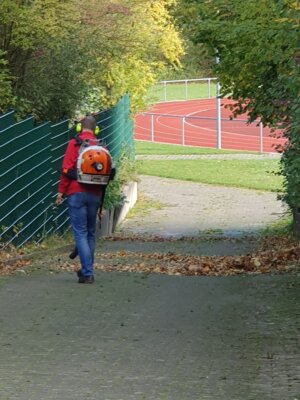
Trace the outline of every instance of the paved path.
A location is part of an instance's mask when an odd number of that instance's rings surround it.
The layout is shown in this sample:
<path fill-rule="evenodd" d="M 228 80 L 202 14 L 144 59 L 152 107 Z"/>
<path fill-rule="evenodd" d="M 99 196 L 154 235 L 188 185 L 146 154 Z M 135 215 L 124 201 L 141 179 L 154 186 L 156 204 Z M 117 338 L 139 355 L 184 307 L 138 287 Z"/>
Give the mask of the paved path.
<path fill-rule="evenodd" d="M 54 258 L 35 260 L 32 273 L 21 272 L 14 276 L 0 278 L 0 400 L 300 400 L 300 274 L 227 277 L 194 277 L 97 272 L 95 285 L 77 285 L 75 275 L 66 272 L 50 273 L 48 265 L 68 256 L 56 254 Z M 177 251 L 181 253 L 210 254 L 224 254 L 224 245 L 220 242 L 197 242 L 177 243 Z M 169 251 L 166 242 L 138 244 L 138 250 L 129 241 L 111 243 L 110 251 Z M 236 242 L 226 241 L 226 254 L 238 254 L 249 250 L 248 243 L 236 248 Z M 182 225 L 173 227 L 175 233 L 188 224 L 187 214 L 181 214 Z M 155 227 L 166 223 L 161 214 L 152 213 L 152 220 L 159 218 Z M 164 193 L 172 193 L 167 203 L 176 202 L 169 182 Z M 259 206 L 257 202 L 248 221 L 254 218 Z M 195 198 L 185 197 L 195 205 L 199 205 Z M 147 219 L 149 233 L 154 225 Z M 237 215 L 235 207 L 239 203 L 233 203 L 233 215 Z M 103 244 L 99 243 L 98 252 L 103 251 Z M 171 204 L 172 211 L 176 210 L 176 205 Z M 212 219 L 218 214 L 215 208 Z"/>
<path fill-rule="evenodd" d="M 62 273 L 54 274 L 44 271 L 38 271 L 29 276 L 2 277 L 0 281 L 1 324 L 0 337 L 0 400 L 217 400 L 300 400 L 300 365 L 299 361 L 300 341 L 300 276 L 276 276 L 200 278 L 108 273 L 98 273 L 95 285 L 78 285 L 73 275 Z"/>

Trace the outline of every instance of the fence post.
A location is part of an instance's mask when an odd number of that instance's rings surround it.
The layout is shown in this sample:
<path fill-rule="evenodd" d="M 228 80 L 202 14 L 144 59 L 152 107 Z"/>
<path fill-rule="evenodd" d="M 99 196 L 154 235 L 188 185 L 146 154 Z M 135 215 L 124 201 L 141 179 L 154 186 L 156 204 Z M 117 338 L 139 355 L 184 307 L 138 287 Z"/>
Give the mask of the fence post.
<path fill-rule="evenodd" d="M 263 153 L 263 125 L 261 121 L 259 125 L 260 135 L 260 152 Z"/>
<path fill-rule="evenodd" d="M 154 116 L 155 115 L 151 114 L 151 141 L 154 142 Z"/>
<path fill-rule="evenodd" d="M 211 98 L 211 80 L 212 79 L 208 78 L 208 98 Z"/>
<path fill-rule="evenodd" d="M 186 79 L 185 81 L 185 98 L 187 101 L 188 97 L 188 83 Z"/>
<path fill-rule="evenodd" d="M 163 81 L 164 93 L 164 101 L 167 101 L 167 86 L 166 81 Z"/>
<path fill-rule="evenodd" d="M 182 145 L 185 145 L 185 118 L 183 115 L 182 120 Z"/>
<path fill-rule="evenodd" d="M 217 98 L 216 96 L 217 105 L 216 103 L 217 113 L 217 149 L 221 149 L 222 148 L 221 131 L 221 108 L 220 89 L 220 85 L 219 81 L 217 81 L 216 88 L 216 92 Z"/>

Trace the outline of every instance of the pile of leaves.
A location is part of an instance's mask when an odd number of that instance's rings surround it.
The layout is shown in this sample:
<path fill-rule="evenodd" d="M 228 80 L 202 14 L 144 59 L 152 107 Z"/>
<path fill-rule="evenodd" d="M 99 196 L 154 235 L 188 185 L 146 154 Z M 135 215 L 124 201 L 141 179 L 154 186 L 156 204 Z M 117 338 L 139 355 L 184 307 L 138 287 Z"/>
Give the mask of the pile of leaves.
<path fill-rule="evenodd" d="M 263 240 L 256 251 L 251 253 L 239 256 L 197 256 L 186 254 L 179 254 L 172 252 L 163 253 L 155 252 L 150 253 L 134 251 L 127 251 L 125 248 L 116 252 L 100 252 L 96 254 L 96 258 L 95 269 L 109 272 L 113 271 L 126 272 L 135 272 L 147 274 L 183 275 L 190 276 L 226 276 L 242 274 L 253 274 L 284 273 L 297 270 L 300 257 L 300 243 L 295 239 L 288 237 L 270 237 Z M 149 241 L 154 242 L 169 241 L 196 240 L 192 238 L 168 239 L 156 237 L 134 237 L 114 237 L 109 240 L 127 240 L 141 242 Z M 51 268 L 56 271 L 63 270 L 73 272 L 80 268 L 79 262 L 64 261 L 61 257 L 56 264 L 52 261 Z M 231 241 L 236 239 L 228 238 Z"/>
<path fill-rule="evenodd" d="M 179 254 L 172 252 L 161 253 L 157 252 L 150 253 L 135 251 L 127 251 L 125 248 L 116 252 L 97 252 L 96 257 L 95 269 L 104 271 L 135 272 L 149 274 L 183 275 L 192 276 L 227 276 L 245 274 L 285 273 L 299 270 L 300 248 L 300 242 L 291 237 L 279 237 L 268 237 L 262 240 L 257 250 L 248 254 L 237 256 L 196 256 L 188 254 Z M 54 272 L 73 272 L 80 268 L 79 260 L 75 261 L 69 260 L 67 254 L 62 255 L 57 254 L 50 257 L 45 257 L 35 262 L 40 267 L 47 267 Z M 7 256 L 9 262 L 5 261 L 0 262 L 0 275 L 11 274 L 18 270 L 22 270 L 33 263 L 27 258 L 13 258 Z M 156 237 L 140 237 L 129 237 L 109 238 L 111 240 L 152 241 L 150 242 L 193 240 L 193 238 L 168 239 Z"/>
<path fill-rule="evenodd" d="M 0 275 L 9 275 L 17 271 L 23 270 L 25 268 L 31 264 L 31 260 L 30 257 L 28 257 L 24 256 L 24 252 L 15 248 L 12 246 L 9 247 L 4 249 L 4 248 L 0 249 Z"/>
<path fill-rule="evenodd" d="M 225 276 L 241 274 L 285 273 L 296 269 L 300 256 L 300 243 L 292 238 L 283 238 L 273 237 L 263 240 L 258 250 L 249 254 L 238 256 L 197 256 L 182 254 L 176 254 L 171 252 L 165 253 L 149 253 L 131 252 L 123 250 L 116 253 L 111 253 L 99 254 L 103 261 L 101 264 L 96 264 L 94 268 L 106 271 L 119 271 L 130 272 L 155 273 L 173 275 L 204 276 Z"/>

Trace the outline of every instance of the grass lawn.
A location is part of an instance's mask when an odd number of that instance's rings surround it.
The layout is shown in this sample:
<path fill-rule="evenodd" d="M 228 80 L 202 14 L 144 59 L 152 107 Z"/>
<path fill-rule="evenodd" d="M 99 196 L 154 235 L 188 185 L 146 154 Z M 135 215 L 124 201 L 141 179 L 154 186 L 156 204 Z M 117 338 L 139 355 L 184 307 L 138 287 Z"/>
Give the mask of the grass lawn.
<path fill-rule="evenodd" d="M 242 188 L 271 191 L 281 191 L 282 187 L 282 177 L 275 174 L 279 169 L 279 160 L 270 159 L 264 160 L 209 160 L 142 160 L 137 162 L 138 173 L 142 175 L 149 175 L 176 179 L 196 182 Z"/>
<path fill-rule="evenodd" d="M 139 141 L 135 140 L 135 151 L 137 155 L 186 155 L 209 154 L 233 154 L 246 153 L 250 154 L 253 152 L 246 152 L 230 150 L 220 150 L 213 148 L 204 148 L 200 147 L 186 146 L 170 144 L 164 144 L 148 142 Z"/>
<path fill-rule="evenodd" d="M 215 81 L 211 81 L 210 92 L 209 94 L 209 87 L 207 81 L 203 81 L 203 83 L 188 83 L 187 90 L 186 94 L 186 88 L 184 83 L 168 83 L 166 87 L 166 100 L 165 97 L 165 93 L 163 84 L 155 84 L 149 92 L 149 97 L 152 102 L 172 101 L 177 100 L 189 100 L 201 98 L 215 97 L 216 93 L 216 86 Z"/>

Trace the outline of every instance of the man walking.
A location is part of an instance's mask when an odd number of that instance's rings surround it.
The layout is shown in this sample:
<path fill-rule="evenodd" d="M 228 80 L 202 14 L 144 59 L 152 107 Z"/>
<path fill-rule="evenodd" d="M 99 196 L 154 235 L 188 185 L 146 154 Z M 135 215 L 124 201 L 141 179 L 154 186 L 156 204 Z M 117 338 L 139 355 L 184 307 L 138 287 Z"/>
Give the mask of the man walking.
<path fill-rule="evenodd" d="M 70 219 L 76 247 L 80 258 L 81 268 L 77 273 L 79 283 L 90 284 L 94 282 L 94 276 L 93 269 L 96 235 L 95 237 L 97 212 L 101 204 L 103 192 L 103 186 L 94 184 L 83 184 L 72 178 L 68 171 L 76 171 L 77 160 L 80 146 L 77 141 L 81 141 L 95 140 L 95 136 L 97 125 L 95 118 L 91 116 L 87 116 L 81 122 L 81 131 L 77 137 L 70 140 L 67 147 L 64 157 L 62 167 L 63 172 L 60 178 L 56 203 L 59 206 L 62 202 L 63 195 L 67 196 L 67 201 Z"/>

